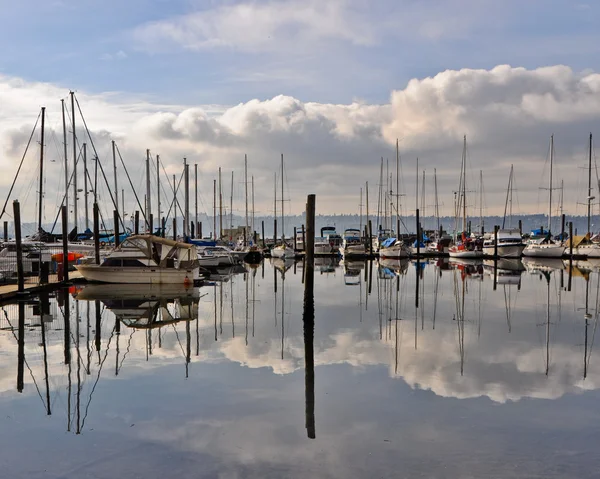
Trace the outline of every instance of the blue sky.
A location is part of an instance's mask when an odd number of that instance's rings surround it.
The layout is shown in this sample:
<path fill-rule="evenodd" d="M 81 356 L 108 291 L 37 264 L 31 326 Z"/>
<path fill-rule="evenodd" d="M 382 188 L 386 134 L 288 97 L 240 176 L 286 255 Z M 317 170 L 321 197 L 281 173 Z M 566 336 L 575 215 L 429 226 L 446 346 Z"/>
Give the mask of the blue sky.
<path fill-rule="evenodd" d="M 336 7 L 330 18 L 323 14 L 323 2 L 151 1 L 147 0 L 54 2 L 50 1 L 11 2 L 2 0 L 3 26 L 0 32 L 0 42 L 7 46 L 0 55 L 0 72 L 28 80 L 57 83 L 92 92 L 121 91 L 162 101 L 184 104 L 235 104 L 253 98 L 266 99 L 282 93 L 307 101 L 348 103 L 357 98 L 374 103 L 387 102 L 391 90 L 404 87 L 408 80 L 433 75 L 446 69 L 489 68 L 503 63 L 530 68 L 558 64 L 570 65 L 574 70 L 597 69 L 600 59 L 598 25 L 600 6 L 597 2 L 557 1 L 389 1 L 331 1 Z M 180 43 L 166 40 L 157 33 L 155 42 L 146 40 L 159 30 L 151 22 L 181 22 L 195 15 L 217 21 L 242 3 L 275 17 L 271 31 L 260 18 L 245 25 L 252 31 L 243 32 L 226 45 L 207 45 L 194 49 Z M 324 22 L 317 33 L 305 24 L 277 17 L 283 4 L 309 5 Z M 271 40 L 246 48 L 244 37 L 260 36 L 260 29 L 275 34 Z M 338 31 L 330 36 L 323 33 L 340 16 L 340 12 L 351 12 Z M 231 40 L 231 33 L 217 28 L 212 31 L 215 36 Z M 141 28 L 145 28 L 145 43 L 134 35 Z"/>

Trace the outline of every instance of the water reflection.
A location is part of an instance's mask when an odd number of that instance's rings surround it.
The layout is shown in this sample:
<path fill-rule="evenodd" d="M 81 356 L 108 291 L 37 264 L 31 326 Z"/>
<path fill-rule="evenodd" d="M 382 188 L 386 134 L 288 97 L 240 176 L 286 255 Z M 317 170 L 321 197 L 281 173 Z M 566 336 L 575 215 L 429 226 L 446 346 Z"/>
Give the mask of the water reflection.
<path fill-rule="evenodd" d="M 148 410 L 158 407 L 152 395 L 187 404 L 212 397 L 222 407 L 244 424 L 254 424 L 266 408 L 271 421 L 260 429 L 277 428 L 279 422 L 303 431 L 311 438 L 328 438 L 354 415 L 368 415 L 361 397 L 388 402 L 394 393 L 408 402 L 413 396 L 425 401 L 419 407 L 428 414 L 427 400 L 484 398 L 498 404 L 526 399 L 553 399 L 559 416 L 574 394 L 593 393 L 600 385 L 594 346 L 600 296 L 600 275 L 593 263 L 531 260 L 520 262 L 443 261 L 341 262 L 318 259 L 314 266 L 294 261 L 272 260 L 256 268 L 218 271 L 202 288 L 94 285 L 54 293 L 3 307 L 0 337 L 0 412 L 13 408 L 18 401 L 27 402 L 27 417 L 53 416 L 61 419 L 53 431 L 87 432 L 102 427 L 107 414 L 126 413 L 143 407 L 132 399 L 145 390 Z M 171 420 L 193 437 L 203 432 L 186 428 L 201 413 L 206 428 L 222 416 L 216 406 L 206 411 L 161 409 L 163 427 L 169 431 Z M 403 413 L 391 411 L 384 422 L 377 416 L 367 416 L 376 424 L 374 434 Z M 507 410 L 496 409 L 487 419 L 500 425 Z M 304 406 L 303 425 L 295 420 L 301 389 Z M 140 436 L 154 430 L 149 415 L 146 426 L 139 420 Z M 334 395 L 334 388 L 343 397 L 334 405 L 324 394 Z M 272 447 L 278 436 L 267 435 L 263 447 Z M 440 418 L 439 429 L 451 418 Z"/>

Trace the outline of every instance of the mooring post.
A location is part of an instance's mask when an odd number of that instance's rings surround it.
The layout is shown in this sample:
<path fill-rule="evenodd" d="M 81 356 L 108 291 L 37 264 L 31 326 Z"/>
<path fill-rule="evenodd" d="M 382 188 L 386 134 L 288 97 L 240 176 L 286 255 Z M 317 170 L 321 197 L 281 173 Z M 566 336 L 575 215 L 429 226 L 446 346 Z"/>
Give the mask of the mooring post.
<path fill-rule="evenodd" d="M 21 393 L 24 387 L 24 369 L 25 357 L 24 348 L 25 342 L 24 338 L 25 332 L 25 303 L 19 300 L 18 305 L 18 354 L 17 377 L 17 390 Z M 20 222 L 19 224 L 19 231 L 20 229 Z M 15 226 L 15 233 L 16 231 L 16 224 Z"/>
<path fill-rule="evenodd" d="M 18 200 L 13 201 L 14 228 L 15 230 L 16 253 L 17 259 L 17 270 L 18 292 L 23 294 L 24 290 L 24 280 L 23 257 L 22 245 L 21 228 L 20 205 Z"/>
<path fill-rule="evenodd" d="M 564 242 L 565 226 L 565 214 L 562 214 L 561 219 L 561 236 L 560 238 L 561 242 Z"/>
<path fill-rule="evenodd" d="M 98 203 L 94 201 L 93 208 L 93 230 L 94 242 L 95 260 L 95 264 L 100 265 L 100 249 L 99 226 L 99 210 Z"/>
<path fill-rule="evenodd" d="M 264 220 L 262 220 L 261 223 L 261 232 L 262 236 L 263 249 L 266 249 L 265 234 L 264 224 Z"/>
<path fill-rule="evenodd" d="M 4 242 L 7 242 L 8 240 L 8 221 L 4 221 L 3 225 L 4 227 Z"/>
<path fill-rule="evenodd" d="M 162 217 L 161 224 L 161 237 L 163 238 L 167 237 L 165 236 L 166 232 L 166 218 L 164 217 Z"/>
<path fill-rule="evenodd" d="M 273 239 L 274 241 L 273 246 L 277 246 L 277 218 L 274 218 L 274 228 Z"/>
<path fill-rule="evenodd" d="M 119 220 L 119 215 L 118 210 L 114 210 L 113 214 L 114 218 L 114 244 L 116 248 L 120 245 L 120 241 Z"/>
<path fill-rule="evenodd" d="M 135 217 L 134 224 L 134 234 L 137 235 L 139 234 L 139 211 L 136 210 L 135 212 L 134 219 Z"/>
<path fill-rule="evenodd" d="M 297 229 L 295 226 L 293 229 L 293 233 L 294 237 L 293 240 L 293 244 L 294 252 L 298 251 L 297 250 Z"/>
<path fill-rule="evenodd" d="M 314 301 L 314 249 L 315 227 L 315 216 L 316 196 L 313 194 L 307 196 L 306 211 L 306 239 L 304 244 L 305 254 L 304 283 L 305 288 L 304 293 L 303 325 L 305 354 L 305 424 L 308 438 L 314 439 L 316 437 L 315 426 L 315 419 L 314 364 L 314 318 L 315 314 Z"/>
<path fill-rule="evenodd" d="M 419 210 L 417 207 L 416 212 L 416 236 L 417 234 L 416 244 L 417 252 L 416 251 L 417 258 L 420 254 L 420 244 L 421 240 L 420 231 L 420 223 Z M 417 308 L 418 306 L 418 298 L 417 300 Z"/>
<path fill-rule="evenodd" d="M 369 254 L 372 258 L 373 254 L 373 248 L 372 229 L 372 222 L 370 219 L 368 222 L 368 236 L 369 244 L 368 242 L 369 248 Z"/>
<path fill-rule="evenodd" d="M 172 226 L 173 230 L 173 240 L 176 241 L 177 241 L 177 223 L 176 218 L 173 218 Z"/>
<path fill-rule="evenodd" d="M 69 278 L 69 273 L 68 268 L 69 264 L 68 259 L 68 214 L 66 205 L 61 207 L 62 219 L 62 232 L 63 266 L 63 282 L 68 284 Z"/>
<path fill-rule="evenodd" d="M 150 213 L 149 216 L 149 224 L 148 233 L 149 235 L 153 235 L 154 234 L 153 227 L 154 221 L 153 223 L 154 218 L 152 213 Z"/>
<path fill-rule="evenodd" d="M 569 222 L 569 241 L 570 257 L 572 261 L 573 253 L 573 221 Z"/>
<path fill-rule="evenodd" d="M 524 234 L 522 232 L 522 220 L 519 220 L 518 223 L 519 231 L 520 235 Z"/>
<path fill-rule="evenodd" d="M 496 225 L 494 227 L 494 258 L 497 258 L 498 256 L 498 235 L 499 227 L 500 226 Z"/>
<path fill-rule="evenodd" d="M 203 238 L 203 225 L 201 221 L 199 222 L 198 223 L 198 230 L 197 228 L 198 234 L 198 238 L 201 239 Z"/>
<path fill-rule="evenodd" d="M 306 237 L 307 235 L 305 230 L 305 226 L 306 225 L 302 224 L 302 241 L 303 249 L 306 250 Z"/>

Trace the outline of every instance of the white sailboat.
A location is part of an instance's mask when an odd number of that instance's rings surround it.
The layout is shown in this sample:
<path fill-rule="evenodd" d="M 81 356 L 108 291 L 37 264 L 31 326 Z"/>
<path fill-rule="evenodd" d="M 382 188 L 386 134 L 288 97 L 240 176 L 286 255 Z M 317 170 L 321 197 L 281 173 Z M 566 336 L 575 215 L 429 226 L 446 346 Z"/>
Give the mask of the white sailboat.
<path fill-rule="evenodd" d="M 274 247 L 271 251 L 271 256 L 275 258 L 280 258 L 287 259 L 295 257 L 295 253 L 293 247 L 289 247 L 285 242 L 284 223 L 283 193 L 284 183 L 284 169 L 283 154 L 281 154 L 281 187 L 282 199 L 281 218 L 282 244 Z"/>
<path fill-rule="evenodd" d="M 574 243 L 577 243 L 577 247 L 573 249 L 573 254 L 580 256 L 584 256 L 588 258 L 600 258 L 600 245 L 591 241 L 591 207 L 592 201 L 596 198 L 592 194 L 591 171 L 592 171 L 591 166 L 593 146 L 592 141 L 592 135 L 590 132 L 589 139 L 589 149 L 588 172 L 588 185 L 587 208 L 587 234 L 582 238 L 573 237 Z"/>
<path fill-rule="evenodd" d="M 550 167 L 549 190 L 548 230 L 548 234 L 544 237 L 537 240 L 530 240 L 523 251 L 523 255 L 527 257 L 559 258 L 563 256 L 564 252 L 564 246 L 552 240 L 551 229 L 552 210 L 553 170 L 554 144 L 553 135 L 551 136 L 550 153 Z"/>
<path fill-rule="evenodd" d="M 460 183 L 461 189 L 461 193 L 459 201 L 456 206 L 455 217 L 458 218 L 460 207 L 462 204 L 462 226 L 461 241 L 455 240 L 455 244 L 449 247 L 448 253 L 451 258 L 465 258 L 463 259 L 480 258 L 484 255 L 479 241 L 467 237 L 466 231 L 467 227 L 466 204 L 466 157 L 467 153 L 466 148 L 466 136 L 464 136 Z"/>

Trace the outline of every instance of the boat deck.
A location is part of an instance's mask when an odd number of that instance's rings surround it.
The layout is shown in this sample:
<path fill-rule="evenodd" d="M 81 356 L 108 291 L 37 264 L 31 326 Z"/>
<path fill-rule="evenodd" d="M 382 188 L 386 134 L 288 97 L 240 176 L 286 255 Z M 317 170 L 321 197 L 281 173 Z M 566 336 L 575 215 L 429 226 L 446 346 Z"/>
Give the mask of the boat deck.
<path fill-rule="evenodd" d="M 20 296 L 18 289 L 18 285 L 16 284 L 9 284 L 0 286 L 0 303 L 14 298 Z M 26 283 L 25 285 L 24 294 L 32 293 L 47 289 L 52 289 L 60 287 L 61 283 L 54 282 L 50 282 L 45 284 L 31 283 Z M 78 282 L 85 281 L 78 271 L 69 271 L 69 281 Z"/>

